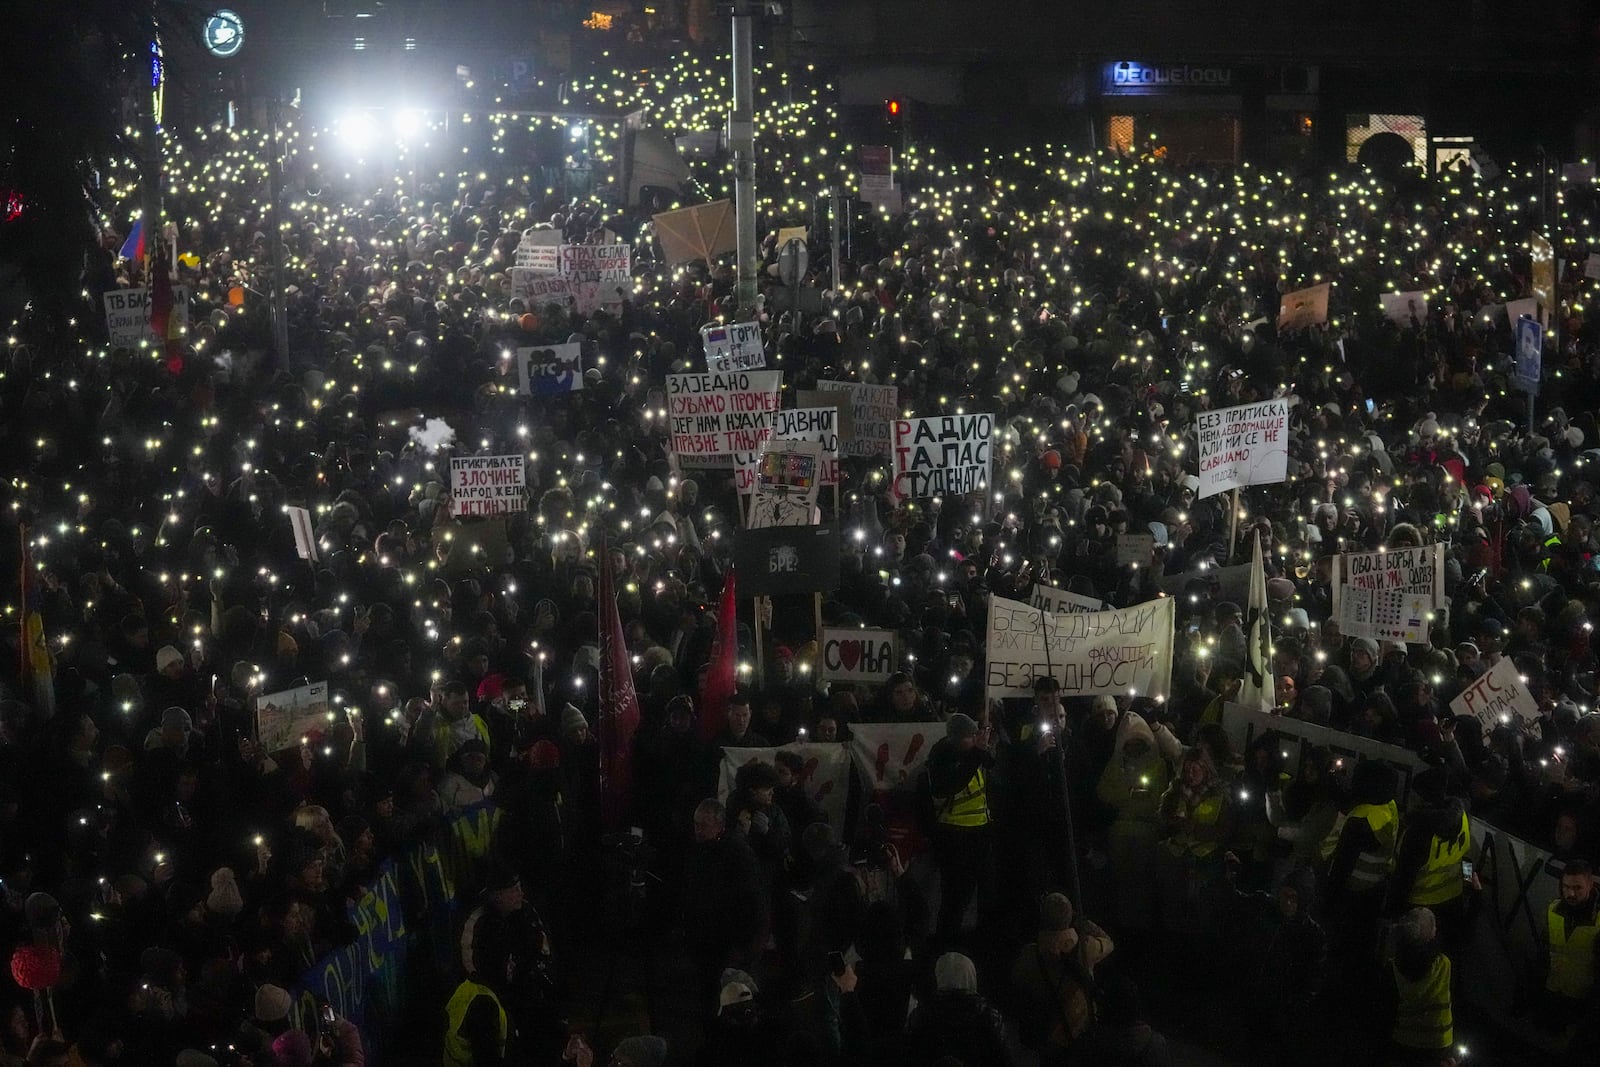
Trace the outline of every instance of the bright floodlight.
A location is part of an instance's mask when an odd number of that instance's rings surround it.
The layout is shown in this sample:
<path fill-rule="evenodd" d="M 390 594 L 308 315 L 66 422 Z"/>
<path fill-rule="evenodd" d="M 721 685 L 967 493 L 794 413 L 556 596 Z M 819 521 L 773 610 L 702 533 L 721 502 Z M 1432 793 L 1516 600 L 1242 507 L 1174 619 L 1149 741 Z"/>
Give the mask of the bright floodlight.
<path fill-rule="evenodd" d="M 583 124 L 575 123 L 569 127 L 569 134 L 572 141 L 581 141 L 584 137 L 586 132 L 586 128 Z"/>
<path fill-rule="evenodd" d="M 355 152 L 362 152 L 371 146 L 377 135 L 377 123 L 369 112 L 355 111 L 345 115 L 337 124 L 337 131 L 344 144 Z"/>
<path fill-rule="evenodd" d="M 395 115 L 393 121 L 395 134 L 403 140 L 409 140 L 419 134 L 424 126 L 424 113 L 417 109 L 406 109 L 398 111 Z"/>

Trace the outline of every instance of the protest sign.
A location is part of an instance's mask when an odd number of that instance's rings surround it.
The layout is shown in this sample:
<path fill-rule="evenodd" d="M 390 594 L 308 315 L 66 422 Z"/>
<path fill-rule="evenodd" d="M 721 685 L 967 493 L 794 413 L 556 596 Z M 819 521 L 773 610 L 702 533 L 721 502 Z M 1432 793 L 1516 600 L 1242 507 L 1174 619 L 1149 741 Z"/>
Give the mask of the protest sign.
<path fill-rule="evenodd" d="M 774 437 L 766 441 L 750 474 L 754 493 L 746 525 L 752 529 L 776 526 L 810 526 L 816 509 L 822 462 L 822 446 L 816 442 L 780 440 Z M 741 469 L 737 476 L 742 477 L 745 472 Z"/>
<path fill-rule="evenodd" d="M 738 592 L 741 597 L 750 597 L 835 591 L 839 583 L 839 541 L 836 527 L 830 524 L 806 526 L 779 526 L 735 531 L 733 557 L 738 576 Z"/>
<path fill-rule="evenodd" d="M 1514 662 L 1508 657 L 1501 657 L 1495 665 L 1465 688 L 1450 704 L 1453 713 L 1474 715 L 1487 732 L 1500 725 L 1512 722 L 1514 716 L 1529 721 L 1538 720 L 1540 713 L 1538 702 L 1532 695 Z"/>
<path fill-rule="evenodd" d="M 556 229 L 530 229 L 523 232 L 514 256 L 514 267 L 528 268 L 540 273 L 553 273 L 559 269 L 559 247 L 563 242 L 563 232 Z"/>
<path fill-rule="evenodd" d="M 1437 608 L 1443 605 L 1444 569 L 1443 546 L 1437 544 L 1423 547 L 1394 548 L 1379 552 L 1342 554 L 1334 558 L 1332 575 L 1333 615 L 1345 636 L 1412 643 L 1425 643 Z"/>
<path fill-rule="evenodd" d="M 960 496 L 989 489 L 991 463 L 991 438 L 994 420 L 990 413 L 895 420 L 895 434 L 893 492 L 898 499 L 940 496 Z"/>
<path fill-rule="evenodd" d="M 1034 584 L 1029 600 L 1029 606 L 1053 613 L 1093 612 L 1102 610 L 1104 603 L 1100 599 L 1081 595 L 1062 589 L 1042 584 Z"/>
<path fill-rule="evenodd" d="M 297 745 L 314 731 L 320 736 L 331 725 L 328 683 L 324 681 L 291 689 L 258 696 L 255 701 L 256 742 L 267 752 L 275 752 Z"/>
<path fill-rule="evenodd" d="M 775 411 L 770 415 L 770 439 L 768 447 L 776 440 L 815 442 L 820 446 L 821 461 L 818 472 L 818 484 L 822 486 L 838 485 L 839 476 L 838 463 L 840 442 L 837 430 L 837 408 L 794 408 Z"/>
<path fill-rule="evenodd" d="M 1153 562 L 1154 538 L 1151 533 L 1125 533 L 1117 535 L 1114 562 L 1119 566 L 1149 567 Z"/>
<path fill-rule="evenodd" d="M 1206 567 L 1177 574 L 1158 576 L 1157 588 L 1166 595 L 1175 597 L 1185 595 L 1190 582 L 1203 581 L 1207 585 L 1214 601 L 1230 601 L 1236 604 L 1243 604 L 1248 599 L 1251 573 L 1250 563 L 1223 567 Z"/>
<path fill-rule="evenodd" d="M 736 774 L 741 767 L 758 763 L 773 766 L 777 751 L 791 751 L 800 757 L 801 767 L 797 783 L 820 809 L 836 833 L 842 833 L 849 787 L 848 777 L 851 766 L 851 758 L 847 746 L 837 743 L 794 743 L 778 748 L 724 748 L 719 780 L 718 796 L 725 801 L 733 791 Z"/>
<path fill-rule="evenodd" d="M 522 453 L 507 455 L 452 457 L 450 461 L 450 480 L 452 513 L 458 517 L 497 515 L 525 511 L 527 507 L 525 487 L 525 458 Z"/>
<path fill-rule="evenodd" d="M 1428 311 L 1427 291 L 1417 291 L 1380 294 L 1380 300 L 1385 317 L 1401 326 L 1426 323 Z"/>
<path fill-rule="evenodd" d="M 1276 398 L 1271 400 L 1198 413 L 1196 417 L 1198 444 L 1198 474 L 1200 485 L 1197 496 L 1201 499 L 1238 487 L 1280 483 L 1287 478 L 1289 405 L 1286 399 Z"/>
<path fill-rule="evenodd" d="M 303 507 L 288 506 L 286 510 L 290 520 L 296 543 L 296 551 L 300 559 L 312 562 L 319 561 L 318 547 L 314 535 L 313 524 L 309 510 Z"/>
<path fill-rule="evenodd" d="M 870 789 L 875 793 L 914 788 L 917 774 L 937 741 L 944 736 L 943 727 L 934 723 L 856 723 L 851 726 L 851 749 L 858 769 Z"/>
<path fill-rule="evenodd" d="M 1279 330 L 1304 328 L 1328 322 L 1330 289 L 1330 283 L 1324 283 L 1284 294 L 1281 299 L 1277 326 Z"/>
<path fill-rule="evenodd" d="M 519 391 L 522 395 L 541 396 L 552 396 L 583 390 L 583 369 L 581 365 L 581 344 L 574 342 L 542 347 L 526 347 L 517 349 L 518 363 Z"/>
<path fill-rule="evenodd" d="M 760 369 L 766 366 L 760 323 L 754 322 L 726 324 L 709 324 L 701 328 L 700 334 L 706 357 L 707 371 L 713 373 L 726 373 L 731 371 Z"/>
<path fill-rule="evenodd" d="M 619 304 L 631 287 L 631 245 L 613 244 L 560 244 L 555 246 L 541 245 L 531 247 L 525 257 L 519 244 L 519 263 L 509 273 L 509 296 L 531 306 L 573 303 L 581 313 L 590 314 L 605 304 Z"/>
<path fill-rule="evenodd" d="M 667 376 L 667 404 L 672 450 L 684 466 L 734 466 L 737 452 L 757 452 L 770 432 L 770 415 L 779 408 L 781 371 L 742 371 L 725 374 L 679 374 Z"/>
<path fill-rule="evenodd" d="M 1536 395 L 1539 391 L 1542 374 L 1542 358 L 1543 326 L 1534 318 L 1520 318 L 1515 325 L 1515 360 L 1513 378 L 1515 386 L 1523 392 Z"/>
<path fill-rule="evenodd" d="M 845 450 L 854 436 L 853 398 L 848 391 L 807 390 L 795 390 L 795 408 L 832 408 L 836 410 L 835 421 L 841 454 L 848 454 Z"/>
<path fill-rule="evenodd" d="M 894 425 L 899 416 L 898 403 L 898 387 L 893 385 L 872 385 L 848 381 L 823 379 L 817 382 L 818 391 L 833 393 L 844 392 L 850 395 L 851 431 L 843 435 L 843 454 L 847 456 L 892 458 L 894 453 Z M 821 406 L 812 402 L 802 401 L 813 406 Z"/>
<path fill-rule="evenodd" d="M 1518 321 L 1523 318 L 1536 318 L 1538 311 L 1538 302 L 1535 298 L 1530 297 L 1507 301 L 1504 307 L 1510 325 L 1514 330 Z"/>
<path fill-rule="evenodd" d="M 824 627 L 821 648 L 820 677 L 824 680 L 875 684 L 885 681 L 898 670 L 897 637 L 893 630 Z"/>
<path fill-rule="evenodd" d="M 1589 253 L 1586 257 L 1584 267 L 1584 278 L 1592 280 L 1600 280 L 1600 253 Z"/>
<path fill-rule="evenodd" d="M 798 240 L 803 243 L 808 240 L 809 232 L 809 227 L 780 227 L 777 232 L 775 247 L 781 248 L 791 240 Z"/>
<path fill-rule="evenodd" d="M 713 264 L 720 255 L 736 251 L 736 223 L 732 200 L 717 200 L 709 203 L 652 215 L 653 230 L 662 248 L 663 257 L 668 266 L 698 260 Z"/>
<path fill-rule="evenodd" d="M 1020 602 L 993 596 L 988 616 L 986 640 L 987 673 L 986 687 L 989 698 L 1033 697 L 1034 680 L 1047 675 L 1060 681 L 1064 695 L 1120 694 L 1164 699 L 1169 693 L 1175 608 L 1172 598 L 1162 598 L 1119 610 L 1052 614 Z"/>
<path fill-rule="evenodd" d="M 149 288 L 110 289 L 103 295 L 107 329 L 111 346 L 136 346 L 145 341 L 165 341 L 155 337 L 149 321 Z M 177 329 L 179 337 L 189 329 L 189 289 L 184 286 L 174 286 L 171 330 Z"/>

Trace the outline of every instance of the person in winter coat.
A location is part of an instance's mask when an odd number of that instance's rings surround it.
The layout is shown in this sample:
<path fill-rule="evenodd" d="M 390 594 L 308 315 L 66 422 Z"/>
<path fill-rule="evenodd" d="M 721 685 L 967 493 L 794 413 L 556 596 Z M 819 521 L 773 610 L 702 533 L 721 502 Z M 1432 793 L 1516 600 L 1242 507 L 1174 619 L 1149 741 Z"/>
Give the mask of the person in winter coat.
<path fill-rule="evenodd" d="M 1161 798 L 1159 810 L 1163 833 L 1157 852 L 1157 878 L 1161 899 L 1161 919 L 1164 930 L 1192 935 L 1202 928 L 1198 921 L 1199 902 L 1207 889 L 1221 875 L 1223 846 L 1232 836 L 1233 808 L 1224 783 L 1204 746 L 1198 745 L 1184 753 L 1176 776 Z"/>
<path fill-rule="evenodd" d="M 1037 1052 L 1045 1065 L 1077 1060 L 1075 1044 L 1095 1021 L 1096 1001 L 1095 967 L 1110 954 L 1115 946 L 1107 933 L 1086 918 L 1076 923 L 1072 904 L 1065 895 L 1053 892 L 1040 900 L 1038 939 L 1022 949 L 1010 973 L 1022 1014 L 1020 1020 L 1023 1043 Z"/>
<path fill-rule="evenodd" d="M 1143 717 L 1130 713 L 1120 718 L 1114 750 L 1099 779 L 1095 792 L 1100 802 L 1115 813 L 1108 834 L 1109 868 L 1115 880 L 1116 917 L 1120 926 L 1148 930 L 1154 920 L 1155 849 L 1161 834 L 1158 812 L 1161 799 L 1171 783 L 1174 761 L 1181 753 L 1181 744 L 1162 726 L 1159 737 Z"/>
<path fill-rule="evenodd" d="M 1406 814 L 1397 849 L 1391 901 L 1396 904 L 1429 907 L 1438 921 L 1441 941 L 1447 952 L 1459 948 L 1464 938 L 1471 881 L 1462 875 L 1462 861 L 1471 859 L 1471 830 L 1463 800 L 1445 795 L 1447 772 L 1442 768 L 1434 768 L 1413 778 L 1412 792 L 1421 802 Z"/>
<path fill-rule="evenodd" d="M 696 967 L 698 990 L 709 1009 L 717 992 L 719 977 L 731 954 L 752 955 L 765 927 L 766 914 L 759 862 L 742 837 L 728 831 L 726 811 L 720 802 L 707 798 L 696 807 L 693 817 L 694 845 L 685 867 L 679 899 L 686 938 Z"/>
<path fill-rule="evenodd" d="M 446 772 L 439 783 L 439 799 L 447 813 L 454 814 L 481 803 L 493 796 L 498 782 L 498 776 L 489 766 L 488 746 L 483 740 L 474 738 L 462 744 L 448 760 Z"/>
<path fill-rule="evenodd" d="M 976 971 L 971 959 L 958 953 L 947 952 L 936 960 L 934 971 L 936 992 L 929 1002 L 918 1007 L 911 1017 L 905 1067 L 925 1067 L 945 1056 L 952 1056 L 962 1064 L 986 1067 L 1009 1067 L 1014 1062 L 1006 1043 L 1005 1024 L 1000 1012 L 978 993 Z"/>
<path fill-rule="evenodd" d="M 1439 945 L 1434 917 L 1428 908 L 1414 908 L 1397 921 L 1395 953 L 1389 965 L 1388 1010 L 1384 1016 L 1390 1020 L 1388 1033 L 1392 1057 L 1399 1064 L 1437 1065 L 1452 1058 L 1454 1042 L 1451 978 L 1451 961 Z"/>
<path fill-rule="evenodd" d="M 1275 1064 L 1297 1053 L 1302 1046 L 1302 1030 L 1325 976 L 1326 936 L 1314 917 L 1316 881 L 1312 867 L 1296 867 L 1273 892 L 1241 892 L 1237 886 L 1240 863 L 1231 853 L 1225 859 L 1227 875 L 1221 891 L 1225 897 L 1219 909 L 1223 933 L 1223 951 L 1218 960 L 1218 972 L 1232 977 L 1225 987 L 1238 996 L 1236 1017 L 1253 1019 L 1248 1031 L 1253 1063 Z"/>

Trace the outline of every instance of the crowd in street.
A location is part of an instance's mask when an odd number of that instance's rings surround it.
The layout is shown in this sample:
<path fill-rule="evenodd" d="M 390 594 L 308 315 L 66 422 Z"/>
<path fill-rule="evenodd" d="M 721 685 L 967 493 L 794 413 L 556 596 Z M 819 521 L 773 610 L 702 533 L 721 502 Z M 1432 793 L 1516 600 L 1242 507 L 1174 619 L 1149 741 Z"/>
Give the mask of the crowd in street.
<path fill-rule="evenodd" d="M 864 212 L 832 281 L 822 233 L 811 234 L 820 314 L 761 309 L 769 362 L 791 393 L 827 378 L 895 385 L 905 414 L 994 413 L 994 483 L 970 499 L 896 500 L 886 455 L 843 461 L 840 586 L 821 598 L 824 624 L 896 630 L 903 668 L 881 687 L 820 683 L 811 597 L 740 603 L 738 691 L 723 703 L 703 695 L 740 510 L 731 470 L 681 464 L 668 447 L 664 376 L 703 368 L 698 327 L 737 314 L 730 264 L 666 264 L 642 209 L 552 194 L 524 176 L 538 161 L 487 150 L 460 173 L 334 176 L 304 140 L 271 204 L 262 137 L 216 129 L 171 137 L 168 238 L 150 270 L 174 272 L 191 328 L 169 344 L 116 348 L 103 335 L 101 295 L 149 279 L 145 265 L 119 257 L 136 192 L 108 193 L 106 249 L 87 269 L 81 345 L 40 344 L 15 323 L 1 380 L 13 595 L 0 728 L 0 921 L 13 956 L 0 1064 L 361 1064 L 381 1038 L 301 994 L 318 962 L 358 938 L 359 907 L 390 859 L 445 836 L 460 815 L 492 804 L 500 820 L 452 912 L 449 950 L 407 959 L 406 1044 L 383 1039 L 385 1061 L 466 1064 L 1011 1064 L 1179 1064 L 1155 1020 L 1185 1020 L 1186 1036 L 1254 1064 L 1301 1062 L 1318 1046 L 1382 1062 L 1441 1064 L 1461 1056 L 1461 1030 L 1508 1026 L 1550 1062 L 1591 1062 L 1599 985 L 1600 727 L 1592 620 L 1600 616 L 1600 340 L 1584 258 L 1600 211 L 1594 184 L 1533 177 L 1171 168 L 1155 158 L 1035 151 L 954 164 L 924 149 L 898 162 L 906 209 Z M 1121 605 L 1177 597 L 1170 699 L 1068 692 L 1042 678 L 1030 700 L 987 700 L 984 623 L 990 595 L 1026 601 L 1040 583 Z M 1544 946 L 1498 1014 L 1465 1006 L 1484 883 L 1470 818 L 1550 852 L 1553 903 L 1536 920 Z M 573 1019 L 574 981 L 618 934 L 657 945 L 694 977 L 692 1038 L 641 1033 L 608 1047 Z M 1410 645 L 1345 637 L 1332 617 L 1331 563 L 1338 554 L 1442 543 L 1448 608 Z M 794 745 L 847 741 L 854 726 L 926 722 L 935 742 L 902 810 L 886 812 L 855 782 L 843 821 L 824 818 Z M 530 227 L 583 243 L 605 230 L 634 245 L 633 291 L 592 314 L 510 300 L 505 270 Z M 1226 720 L 1251 665 L 1253 617 L 1207 575 L 1250 560 L 1252 544 L 1265 554 L 1274 715 L 1410 752 L 1421 771 L 1260 733 L 1241 746 Z M 1197 412 L 1276 396 L 1291 400 L 1288 480 L 1199 499 L 1193 428 Z M 452 548 L 474 525 L 450 514 L 448 457 L 525 453 L 529 508 L 508 521 L 505 549 L 462 562 Z M 616 605 L 641 707 L 621 812 L 602 805 L 602 619 Z M 1534 294 L 1528 237 L 1541 230 L 1561 255 L 1535 416 L 1511 384 L 1512 302 Z M 777 228 L 810 225 L 804 106 L 765 131 L 764 264 L 775 264 Z M 326 727 L 273 752 L 258 742 L 255 699 L 325 680 L 335 711 Z M 520 396 L 511 356 L 519 346 L 581 342 L 583 389 L 559 396 Z M 1486 726 L 1451 701 L 1503 658 L 1513 660 L 1540 713 Z M 275 227 L 284 244 L 289 352 L 275 355 L 264 293 Z M 1327 323 L 1277 329 L 1282 294 L 1333 280 Z M 1150 566 L 1117 564 L 1118 534 L 1151 533 Z M 724 782 L 722 749 L 780 748 Z M 289 506 L 310 510 L 318 558 L 301 559 Z M 1426 305 L 1390 319 L 1378 295 L 1416 290 Z"/>

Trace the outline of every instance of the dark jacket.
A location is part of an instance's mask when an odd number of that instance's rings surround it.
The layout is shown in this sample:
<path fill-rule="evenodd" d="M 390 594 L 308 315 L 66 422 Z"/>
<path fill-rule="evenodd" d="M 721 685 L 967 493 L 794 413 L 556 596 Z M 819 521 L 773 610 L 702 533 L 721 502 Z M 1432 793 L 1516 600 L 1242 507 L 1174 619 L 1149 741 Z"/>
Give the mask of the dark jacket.
<path fill-rule="evenodd" d="M 999 1011 L 976 993 L 949 991 L 937 993 L 928 1003 L 919 1006 L 912 1016 L 906 1057 L 903 1062 L 909 1067 L 926 1067 L 944 1056 L 953 1056 L 965 1065 L 973 1067 L 1009 1067 L 1013 1060 L 1007 1047 L 1004 1021 Z"/>

